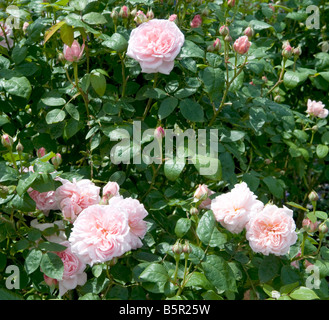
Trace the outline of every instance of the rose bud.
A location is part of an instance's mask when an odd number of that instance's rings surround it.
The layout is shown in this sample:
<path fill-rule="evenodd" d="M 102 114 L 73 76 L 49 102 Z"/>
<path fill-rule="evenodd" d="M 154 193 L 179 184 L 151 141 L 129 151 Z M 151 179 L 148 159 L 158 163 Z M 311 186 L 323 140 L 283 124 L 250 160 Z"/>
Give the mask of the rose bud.
<path fill-rule="evenodd" d="M 56 170 L 59 167 L 62 162 L 62 159 L 61 154 L 57 153 L 56 154 L 54 157 L 52 157 L 51 161 L 55 168 Z"/>
<path fill-rule="evenodd" d="M 310 219 L 306 218 L 304 219 L 303 219 L 302 223 L 303 229 L 307 232 L 313 233 L 317 230 L 318 224 L 317 220 L 314 224 Z"/>
<path fill-rule="evenodd" d="M 328 232 L 328 228 L 325 222 L 323 222 L 319 227 L 319 229 L 318 229 L 320 233 L 325 234 Z"/>
<path fill-rule="evenodd" d="M 113 198 L 111 197 L 119 196 L 119 192 L 120 188 L 118 184 L 119 183 L 109 181 L 103 188 L 102 204 L 107 204 L 109 199 Z"/>
<path fill-rule="evenodd" d="M 191 28 L 197 28 L 201 26 L 202 24 L 202 19 L 200 15 L 195 15 L 193 19 L 190 24 Z"/>
<path fill-rule="evenodd" d="M 16 147 L 16 150 L 20 156 L 23 152 L 24 148 L 20 141 L 19 141 Z"/>
<path fill-rule="evenodd" d="M 177 242 L 173 245 L 172 250 L 175 255 L 179 255 L 181 254 L 183 250 L 183 246 L 178 242 Z"/>
<path fill-rule="evenodd" d="M 149 20 L 153 19 L 154 18 L 154 14 L 152 10 L 153 9 L 151 9 L 147 11 L 146 16 L 148 19 Z"/>
<path fill-rule="evenodd" d="M 219 32 L 220 35 L 225 36 L 229 34 L 229 30 L 227 26 L 224 25 L 220 27 Z"/>
<path fill-rule="evenodd" d="M 235 6 L 235 0 L 228 0 L 228 6 L 233 7 Z"/>
<path fill-rule="evenodd" d="M 42 147 L 38 149 L 37 152 L 37 157 L 40 158 L 44 156 L 45 156 L 46 152 L 46 149 L 43 147 Z"/>
<path fill-rule="evenodd" d="M 165 135 L 165 130 L 160 126 L 156 128 L 154 133 L 154 137 L 158 139 L 162 139 Z"/>
<path fill-rule="evenodd" d="M 186 240 L 184 245 L 183 246 L 182 252 L 186 254 L 190 254 L 192 251 L 192 250 L 191 246 L 190 246 L 188 241 Z"/>
<path fill-rule="evenodd" d="M 147 21 L 148 20 L 147 17 L 143 11 L 139 10 L 140 11 L 137 11 L 134 21 L 138 24 L 136 25 L 139 25 Z"/>
<path fill-rule="evenodd" d="M 22 29 L 24 33 L 25 33 L 29 25 L 29 23 L 28 22 L 24 22 Z"/>
<path fill-rule="evenodd" d="M 219 51 L 221 48 L 221 43 L 219 38 L 218 38 L 214 41 L 213 45 L 214 51 Z"/>
<path fill-rule="evenodd" d="M 287 59 L 291 57 L 293 52 L 293 50 L 291 46 L 290 45 L 286 45 L 283 49 L 282 54 L 283 57 Z"/>
<path fill-rule="evenodd" d="M 251 45 L 251 43 L 248 38 L 247 36 L 241 36 L 235 41 L 233 47 L 234 49 L 237 53 L 242 55 L 247 53 Z"/>
<path fill-rule="evenodd" d="M 119 14 L 114 8 L 110 15 L 114 23 L 116 23 L 118 19 L 119 15 Z"/>
<path fill-rule="evenodd" d="M 293 53 L 295 57 L 299 57 L 301 55 L 302 51 L 300 47 L 295 48 L 293 49 Z"/>
<path fill-rule="evenodd" d="M 253 29 L 251 27 L 247 27 L 244 31 L 244 35 L 248 37 L 249 38 L 253 37 L 254 33 Z"/>
<path fill-rule="evenodd" d="M 232 40 L 231 34 L 230 36 L 229 34 L 224 37 L 224 41 L 229 42 L 233 41 Z"/>
<path fill-rule="evenodd" d="M 319 197 L 317 193 L 313 190 L 309 193 L 308 198 L 311 202 L 315 202 L 319 200 Z"/>
<path fill-rule="evenodd" d="M 125 6 L 122 6 L 119 12 L 119 16 L 124 19 L 127 19 L 129 16 L 130 15 L 130 11 L 128 7 L 124 5 Z"/>
<path fill-rule="evenodd" d="M 80 48 L 80 45 L 78 41 L 76 40 L 74 40 L 71 46 L 72 47 L 70 47 L 65 44 L 64 47 L 63 52 L 65 60 L 71 62 L 76 62 L 80 60 L 82 56 L 84 49 L 85 45 L 83 44 Z"/>
<path fill-rule="evenodd" d="M 1 142 L 4 147 L 7 148 L 12 148 L 13 142 L 13 141 L 12 137 L 7 134 L 3 134 L 1 138 Z"/>
<path fill-rule="evenodd" d="M 199 214 L 199 210 L 197 208 L 193 207 L 190 209 L 190 213 L 193 217 L 193 215 L 198 215 Z"/>

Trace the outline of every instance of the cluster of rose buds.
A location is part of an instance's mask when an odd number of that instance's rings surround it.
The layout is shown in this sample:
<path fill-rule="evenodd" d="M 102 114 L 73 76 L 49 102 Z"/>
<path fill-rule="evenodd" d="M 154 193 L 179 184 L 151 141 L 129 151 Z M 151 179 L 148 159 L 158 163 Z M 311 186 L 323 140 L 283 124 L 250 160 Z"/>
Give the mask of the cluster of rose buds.
<path fill-rule="evenodd" d="M 296 60 L 300 55 L 301 55 L 302 51 L 300 46 L 299 46 L 295 48 L 291 46 L 289 41 L 284 41 L 282 47 L 282 56 L 286 59 L 290 58 L 293 54 Z"/>

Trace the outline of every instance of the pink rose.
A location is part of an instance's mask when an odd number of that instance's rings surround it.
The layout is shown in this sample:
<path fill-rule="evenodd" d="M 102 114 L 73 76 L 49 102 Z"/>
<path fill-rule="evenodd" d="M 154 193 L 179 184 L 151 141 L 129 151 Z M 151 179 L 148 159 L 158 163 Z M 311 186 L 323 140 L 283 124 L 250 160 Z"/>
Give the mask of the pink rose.
<path fill-rule="evenodd" d="M 128 222 L 128 216 L 125 210 L 121 209 L 119 205 L 94 205 L 83 210 L 75 221 L 69 238 L 71 245 L 72 251 L 80 257 L 81 257 L 82 261 L 92 266 L 94 264 L 108 261 L 115 257 L 119 257 L 131 249 L 130 244 L 130 230 Z M 111 199 L 117 199 L 115 197 Z"/>
<path fill-rule="evenodd" d="M 134 19 L 134 20 L 137 24 L 138 25 L 142 24 L 143 23 L 148 21 L 148 19 L 144 12 L 140 10 L 139 9 L 136 13 L 136 15 Z"/>
<path fill-rule="evenodd" d="M 168 20 L 154 19 L 144 23 L 132 30 L 128 44 L 127 55 L 139 62 L 143 72 L 148 73 L 156 73 L 158 72 L 169 75 L 174 66 L 174 60 L 179 53 L 184 43 L 184 35 L 180 30 L 175 23 L 173 23 Z"/>
<path fill-rule="evenodd" d="M 201 15 L 195 15 L 190 24 L 191 28 L 197 28 L 201 26 L 202 24 L 202 20 Z"/>
<path fill-rule="evenodd" d="M 215 193 L 215 192 L 209 189 L 207 185 L 203 184 L 199 184 L 199 185 L 194 194 L 194 201 L 196 202 L 201 199 L 203 198 L 204 199 L 199 206 L 200 209 L 210 209 L 211 201 L 212 200 L 208 197 L 211 195 Z"/>
<path fill-rule="evenodd" d="M 127 213 L 130 237 L 130 243 L 131 249 L 136 249 L 142 247 L 141 239 L 143 239 L 147 231 L 147 226 L 146 221 L 143 220 L 148 214 L 144 207 L 144 205 L 140 203 L 137 199 L 117 197 L 113 197 L 109 202 L 108 206 L 118 206 L 122 210 L 123 210 Z"/>
<path fill-rule="evenodd" d="M 92 205 L 100 203 L 100 187 L 97 187 L 94 183 L 87 179 L 84 179 L 77 181 L 73 178 L 73 182 L 63 180 L 63 186 L 58 187 L 55 193 L 56 198 L 59 208 L 62 212 L 65 219 L 73 222 L 75 220 L 82 210 Z"/>
<path fill-rule="evenodd" d="M 251 214 L 256 213 L 261 211 L 264 205 L 261 201 L 257 200 L 257 196 L 252 193 L 245 182 L 235 185 L 233 189 L 229 192 L 225 194 L 220 195 L 211 201 L 210 207 L 213 212 L 216 219 L 222 226 L 228 230 L 233 233 L 240 233 L 245 227 L 249 220 Z"/>
<path fill-rule="evenodd" d="M 36 205 L 36 209 L 42 211 L 46 214 L 48 214 L 50 210 L 58 210 L 59 208 L 56 199 L 55 195 L 55 191 L 42 192 L 42 193 L 39 192 L 30 188 L 28 191 L 30 197 L 35 201 Z"/>
<path fill-rule="evenodd" d="M 177 15 L 176 14 L 172 14 L 172 16 L 171 14 L 168 20 L 171 21 L 175 21 L 177 19 Z"/>
<path fill-rule="evenodd" d="M 320 222 L 316 221 L 313 223 L 310 219 L 306 218 L 304 218 L 302 222 L 303 229 L 307 232 L 313 233 L 316 232 L 316 231 L 318 227 L 319 223 Z"/>
<path fill-rule="evenodd" d="M 103 188 L 102 204 L 107 204 L 109 199 L 115 196 L 119 196 L 120 195 L 119 192 L 120 187 L 119 186 L 116 182 L 111 182 L 111 181 L 107 183 Z"/>
<path fill-rule="evenodd" d="M 325 105 L 320 101 L 318 102 L 308 99 L 307 106 L 307 110 L 306 112 L 310 115 L 312 115 L 321 118 L 326 118 L 328 115 L 329 110 L 325 109 Z"/>
<path fill-rule="evenodd" d="M 76 62 L 80 60 L 82 56 L 84 50 L 85 44 L 83 44 L 80 48 L 80 45 L 78 41 L 76 40 L 74 40 L 71 46 L 72 47 L 70 47 L 65 44 L 64 45 L 63 51 L 64 57 L 67 61 L 72 62 Z"/>
<path fill-rule="evenodd" d="M 42 147 L 38 149 L 37 152 L 37 157 L 40 158 L 46 155 L 46 149 L 43 147 Z"/>
<path fill-rule="evenodd" d="M 24 33 L 25 33 L 28 27 L 29 27 L 29 23 L 28 22 L 24 22 L 22 29 Z"/>
<path fill-rule="evenodd" d="M 10 26 L 1 22 L 0 23 L 0 37 L 4 38 L 4 39 L 0 41 L 0 46 L 1 46 L 9 50 L 13 45 L 13 40 L 11 37 L 13 34 L 13 32 Z M 7 42 L 6 40 L 7 38 Z"/>
<path fill-rule="evenodd" d="M 84 271 L 86 268 L 86 264 L 82 262 L 78 256 L 72 252 L 69 241 L 59 243 L 68 248 L 63 251 L 57 252 L 56 253 L 61 259 L 64 265 L 64 269 L 63 276 L 61 280 L 53 281 L 54 280 L 46 276 L 44 281 L 49 285 L 53 285 L 58 283 L 59 289 L 59 295 L 62 296 L 69 290 L 75 289 L 79 285 L 84 285 L 87 280 L 87 275 Z"/>
<path fill-rule="evenodd" d="M 295 231 L 296 227 L 293 217 L 293 211 L 284 206 L 280 208 L 275 205 L 267 204 L 262 211 L 256 214 L 252 215 L 246 227 L 247 232 L 246 237 L 252 250 L 257 253 L 261 253 L 265 255 L 273 254 L 278 256 L 286 254 L 297 239 L 297 235 Z"/>
<path fill-rule="evenodd" d="M 248 36 L 241 36 L 235 41 L 233 47 L 234 49 L 237 53 L 242 55 L 247 53 L 251 45 L 251 42 L 249 41 Z"/>

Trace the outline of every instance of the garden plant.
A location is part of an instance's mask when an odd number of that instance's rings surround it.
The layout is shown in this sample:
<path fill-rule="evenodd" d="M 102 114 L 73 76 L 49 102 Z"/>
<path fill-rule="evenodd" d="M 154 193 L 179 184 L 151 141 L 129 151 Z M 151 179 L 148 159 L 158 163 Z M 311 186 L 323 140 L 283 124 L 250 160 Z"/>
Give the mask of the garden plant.
<path fill-rule="evenodd" d="M 243 0 L 34 0 L 30 1 L 0 0 L 0 300 L 49 300 L 329 300 L 329 252 L 328 219 L 329 207 L 329 31 L 329 2 L 319 0 L 259 1 Z"/>

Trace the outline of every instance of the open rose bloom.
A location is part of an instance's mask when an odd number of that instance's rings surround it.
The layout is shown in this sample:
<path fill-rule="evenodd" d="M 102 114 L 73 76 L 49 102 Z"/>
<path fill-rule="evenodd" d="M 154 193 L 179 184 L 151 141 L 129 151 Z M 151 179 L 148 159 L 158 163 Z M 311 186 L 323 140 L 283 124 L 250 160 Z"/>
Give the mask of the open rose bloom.
<path fill-rule="evenodd" d="M 42 192 L 42 193 L 39 192 L 31 188 L 27 191 L 29 192 L 29 196 L 35 201 L 37 209 L 43 211 L 46 215 L 48 214 L 50 210 L 58 210 L 59 208 L 56 199 L 55 195 L 55 191 Z"/>
<path fill-rule="evenodd" d="M 109 261 L 116 257 L 119 257 L 129 250 L 138 248 L 142 246 L 141 238 L 143 238 L 147 230 L 146 222 L 142 219 L 148 214 L 141 203 L 137 200 L 129 198 L 125 199 L 121 197 L 112 197 L 107 205 L 93 205 L 82 211 L 74 222 L 71 234 L 69 239 L 73 252 L 77 254 L 86 264 L 92 265 L 98 263 Z"/>
<path fill-rule="evenodd" d="M 257 196 L 252 193 L 245 182 L 235 185 L 233 189 L 229 192 L 218 196 L 211 201 L 210 207 L 213 212 L 216 219 L 222 226 L 231 232 L 236 234 L 242 232 L 249 220 L 251 214 L 260 212 L 263 208 L 263 204 L 261 201 L 257 200 Z"/>
<path fill-rule="evenodd" d="M 82 210 L 94 204 L 98 204 L 101 200 L 100 195 L 100 187 L 97 187 L 94 183 L 87 179 L 84 179 L 77 181 L 75 179 L 71 182 L 67 180 L 61 179 L 59 180 L 64 184 L 56 189 L 55 195 L 59 209 L 61 210 L 65 219 L 73 222 L 75 220 Z"/>
<path fill-rule="evenodd" d="M 13 35 L 13 31 L 12 30 L 7 24 L 1 23 L 0 24 L 0 37 L 4 38 L 0 41 L 0 46 L 5 47 L 3 48 L 10 49 L 13 45 L 13 39 L 10 37 Z M 6 40 L 7 38 L 7 42 Z"/>
<path fill-rule="evenodd" d="M 136 28 L 132 30 L 128 44 L 127 55 L 139 62 L 143 72 L 148 73 L 157 73 L 157 72 L 169 75 L 174 66 L 174 60 L 179 53 L 184 43 L 185 39 L 184 35 L 177 26 L 176 24 L 168 20 L 156 19 L 149 20 L 151 21 L 143 23 Z"/>
<path fill-rule="evenodd" d="M 273 254 L 279 256 L 283 255 L 289 252 L 290 247 L 297 241 L 297 235 L 295 231 L 296 227 L 293 217 L 293 211 L 285 207 L 280 208 L 275 205 L 267 204 L 261 212 L 252 215 L 246 227 L 247 232 L 246 237 L 252 250 L 257 253 L 261 253 L 265 255 Z"/>
<path fill-rule="evenodd" d="M 325 110 L 325 105 L 320 101 L 318 102 L 308 99 L 307 106 L 307 110 L 306 112 L 310 115 L 321 118 L 326 118 L 328 115 L 329 112 L 326 108 Z"/>

